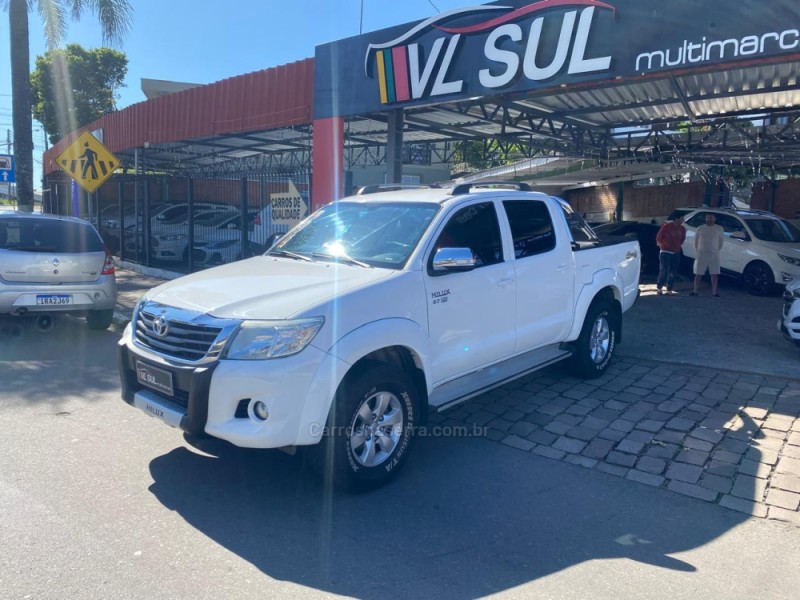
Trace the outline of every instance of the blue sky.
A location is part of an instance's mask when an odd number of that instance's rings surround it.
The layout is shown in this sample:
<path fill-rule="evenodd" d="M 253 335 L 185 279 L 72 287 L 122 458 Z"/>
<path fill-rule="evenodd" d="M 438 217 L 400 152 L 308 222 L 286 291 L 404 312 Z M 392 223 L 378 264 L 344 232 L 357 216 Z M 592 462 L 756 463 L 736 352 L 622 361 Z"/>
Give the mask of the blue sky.
<path fill-rule="evenodd" d="M 121 108 L 145 99 L 140 88 L 140 78 L 162 79 L 200 83 L 209 83 L 229 77 L 311 57 L 316 45 L 359 34 L 361 0 L 131 0 L 134 10 L 132 26 L 119 49 L 126 53 L 129 63 L 126 87 L 120 90 L 118 104 Z M 370 31 L 429 17 L 440 11 L 483 3 L 479 1 L 459 0 L 363 0 L 363 31 Z M 3 12 L 0 17 L 0 153 L 5 153 L 6 130 L 11 128 L 11 98 L 8 14 Z M 70 22 L 66 43 L 79 43 L 85 47 L 97 47 L 103 45 L 96 18 L 87 13 L 79 22 Z M 46 50 L 38 12 L 30 14 L 31 62 Z M 44 143 L 41 126 L 34 120 L 35 165 L 40 166 Z M 41 176 L 38 168 L 34 178 L 38 189 Z"/>

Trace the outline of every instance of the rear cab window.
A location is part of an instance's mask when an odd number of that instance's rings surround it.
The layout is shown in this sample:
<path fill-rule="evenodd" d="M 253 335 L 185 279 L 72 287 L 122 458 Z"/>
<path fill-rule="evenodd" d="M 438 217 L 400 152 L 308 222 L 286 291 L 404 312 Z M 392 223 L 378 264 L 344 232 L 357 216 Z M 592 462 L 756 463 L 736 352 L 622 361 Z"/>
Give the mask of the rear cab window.
<path fill-rule="evenodd" d="M 597 247 L 601 242 L 594 231 L 579 213 L 575 212 L 567 202 L 559 198 L 555 198 L 561 207 L 571 238 L 571 245 L 574 250 L 579 250 Z"/>
<path fill-rule="evenodd" d="M 52 252 L 66 254 L 74 253 L 103 252 L 104 247 L 103 243 L 96 231 L 87 223 L 83 223 L 53 219 L 21 218 L 5 218 L 0 220 L 0 249 L 17 251 L 40 252 Z"/>

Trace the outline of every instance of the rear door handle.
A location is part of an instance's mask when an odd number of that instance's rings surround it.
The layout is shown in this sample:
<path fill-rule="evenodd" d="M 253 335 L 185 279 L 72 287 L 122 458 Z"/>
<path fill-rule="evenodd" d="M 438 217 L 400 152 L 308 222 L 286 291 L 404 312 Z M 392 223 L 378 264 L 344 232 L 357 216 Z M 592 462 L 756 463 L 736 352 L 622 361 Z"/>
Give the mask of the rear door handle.
<path fill-rule="evenodd" d="M 556 267 L 556 271 L 558 272 L 562 272 L 566 270 L 567 267 L 566 264 L 561 264 Z"/>
<path fill-rule="evenodd" d="M 628 251 L 626 254 L 626 259 L 632 259 L 636 258 L 637 254 L 636 251 Z"/>

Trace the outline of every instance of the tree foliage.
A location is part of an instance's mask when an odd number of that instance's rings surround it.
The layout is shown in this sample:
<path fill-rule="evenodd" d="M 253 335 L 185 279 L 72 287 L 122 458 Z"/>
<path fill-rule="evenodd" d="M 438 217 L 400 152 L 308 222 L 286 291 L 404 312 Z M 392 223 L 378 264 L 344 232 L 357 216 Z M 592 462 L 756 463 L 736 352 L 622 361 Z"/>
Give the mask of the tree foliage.
<path fill-rule="evenodd" d="M 9 17 L 13 123 L 14 131 L 14 148 L 18 201 L 21 210 L 31 211 L 33 207 L 33 151 L 32 128 L 32 105 L 30 79 L 29 48 L 29 24 L 28 13 L 36 8 L 41 18 L 45 38 L 50 50 L 56 47 L 63 41 L 68 17 L 77 19 L 86 12 L 92 12 L 98 19 L 104 41 L 118 42 L 131 25 L 132 9 L 128 0 L 0 0 L 0 7 L 8 11 Z"/>
<path fill-rule="evenodd" d="M 51 50 L 37 57 L 35 69 L 31 76 L 33 106 L 32 115 L 43 124 L 52 144 L 66 134 L 101 117 L 116 109 L 116 90 L 123 86 L 128 64 L 127 56 L 122 52 L 108 48 L 85 49 L 78 44 L 70 44 L 63 50 Z"/>

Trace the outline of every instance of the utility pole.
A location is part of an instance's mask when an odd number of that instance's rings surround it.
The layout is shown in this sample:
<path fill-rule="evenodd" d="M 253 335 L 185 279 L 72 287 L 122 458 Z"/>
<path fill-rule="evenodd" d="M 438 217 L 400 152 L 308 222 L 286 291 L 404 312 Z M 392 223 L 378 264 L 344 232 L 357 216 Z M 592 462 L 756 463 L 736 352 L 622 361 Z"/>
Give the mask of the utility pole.
<path fill-rule="evenodd" d="M 7 141 L 6 143 L 7 147 L 6 154 L 11 154 L 11 130 L 7 128 Z"/>

